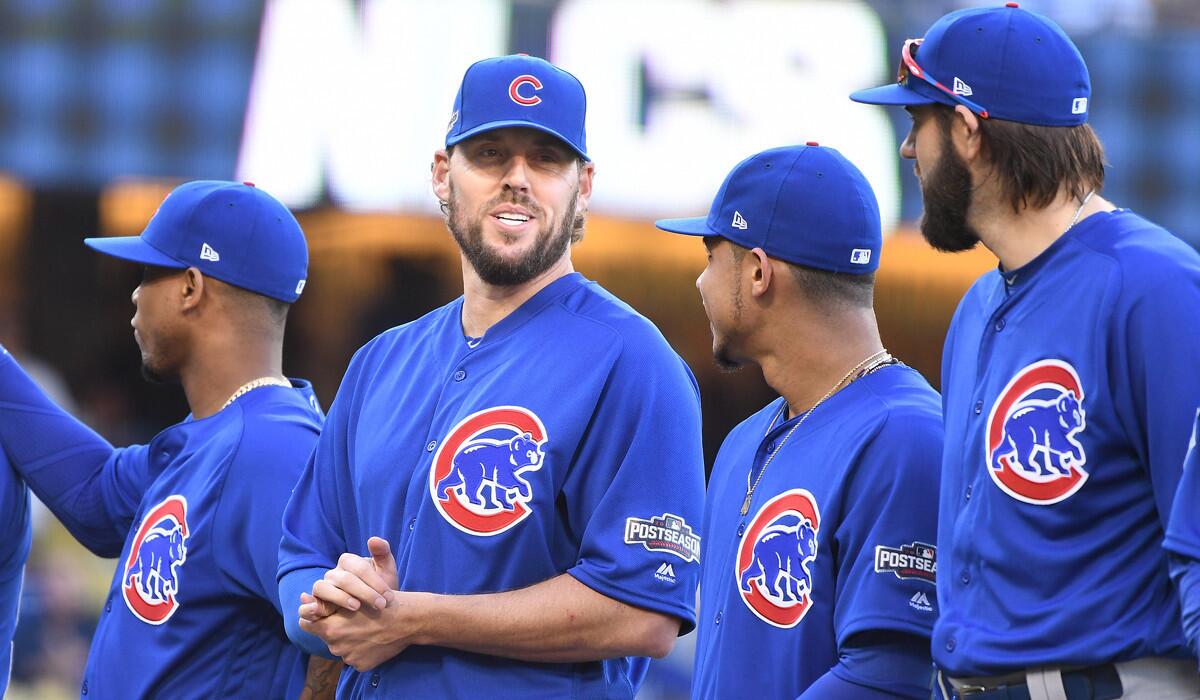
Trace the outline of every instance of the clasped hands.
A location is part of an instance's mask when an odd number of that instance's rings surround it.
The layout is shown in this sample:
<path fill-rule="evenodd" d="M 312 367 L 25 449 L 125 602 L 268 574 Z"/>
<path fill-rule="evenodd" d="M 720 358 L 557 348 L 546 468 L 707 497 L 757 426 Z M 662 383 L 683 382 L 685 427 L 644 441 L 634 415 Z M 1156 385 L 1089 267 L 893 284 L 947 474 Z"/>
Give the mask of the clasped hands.
<path fill-rule="evenodd" d="M 311 594 L 302 594 L 299 615 L 301 629 L 322 639 L 332 653 L 360 672 L 372 669 L 399 654 L 417 639 L 416 611 L 423 594 L 397 591 L 398 581 L 397 567 L 388 542 L 380 537 L 372 537 L 367 542 L 370 558 L 345 552 L 339 559 L 337 567 L 326 572 L 324 578 L 315 583 Z"/>

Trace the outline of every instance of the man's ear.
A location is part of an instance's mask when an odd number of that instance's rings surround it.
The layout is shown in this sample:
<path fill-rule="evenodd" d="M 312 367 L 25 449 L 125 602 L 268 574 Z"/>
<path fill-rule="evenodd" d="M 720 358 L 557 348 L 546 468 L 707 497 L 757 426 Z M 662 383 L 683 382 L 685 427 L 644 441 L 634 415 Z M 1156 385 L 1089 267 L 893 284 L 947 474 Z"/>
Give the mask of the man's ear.
<path fill-rule="evenodd" d="M 431 180 L 433 192 L 440 202 L 449 202 L 451 192 L 449 178 L 450 156 L 445 149 L 440 149 L 435 152 L 433 162 L 431 166 Z"/>
<path fill-rule="evenodd" d="M 980 118 L 963 105 L 959 105 L 954 108 L 955 113 L 951 121 L 951 140 L 959 156 L 967 163 L 973 163 L 978 159 L 981 148 Z"/>
<path fill-rule="evenodd" d="M 756 247 L 751 249 L 746 257 L 747 274 L 751 275 L 751 292 L 753 296 L 760 297 L 766 293 L 772 284 L 773 276 L 773 265 L 771 260 L 762 248 Z"/>
<path fill-rule="evenodd" d="M 200 270 L 194 266 L 186 269 L 180 277 L 180 283 L 178 289 L 178 297 L 181 311 L 186 313 L 194 310 L 202 303 L 206 294 L 210 293 L 206 278 Z"/>

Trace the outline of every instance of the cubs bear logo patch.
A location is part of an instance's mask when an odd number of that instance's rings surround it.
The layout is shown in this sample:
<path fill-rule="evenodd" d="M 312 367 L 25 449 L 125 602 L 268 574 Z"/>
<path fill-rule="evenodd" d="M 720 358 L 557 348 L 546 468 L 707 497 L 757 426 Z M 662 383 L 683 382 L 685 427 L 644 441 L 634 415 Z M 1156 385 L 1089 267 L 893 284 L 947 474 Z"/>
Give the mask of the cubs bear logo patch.
<path fill-rule="evenodd" d="M 998 397 L 991 410 L 986 426 L 985 459 L 991 479 L 1003 492 L 1025 503 L 1044 505 L 1057 503 L 1076 493 L 1088 478 L 1086 454 L 1078 436 L 1085 428 L 1084 392 L 1078 374 L 1071 364 L 1059 360 L 1041 360 L 1019 370 Z"/>
<path fill-rule="evenodd" d="M 449 433 L 436 452 L 430 469 L 429 488 L 434 505 L 447 522 L 465 533 L 481 536 L 492 536 L 507 531 L 529 516 L 533 489 L 526 475 L 541 468 L 548 439 L 545 427 L 534 413 L 522 407 L 500 406 L 477 412 L 460 421 Z"/>
<path fill-rule="evenodd" d="M 813 575 L 811 567 L 818 554 L 817 536 L 820 526 L 820 514 L 815 498 L 806 489 L 793 489 L 777 495 L 762 506 L 752 519 L 739 546 L 734 572 L 741 599 L 758 618 L 776 627 L 792 628 L 802 620 L 812 605 Z"/>
<path fill-rule="evenodd" d="M 188 539 L 190 535 L 187 520 L 187 502 L 183 495 L 171 495 L 149 510 L 139 526 L 124 567 L 121 590 L 126 605 L 137 618 L 149 624 L 160 625 L 167 621 L 179 607 L 176 597 L 180 589 L 180 570 L 186 559 Z"/>

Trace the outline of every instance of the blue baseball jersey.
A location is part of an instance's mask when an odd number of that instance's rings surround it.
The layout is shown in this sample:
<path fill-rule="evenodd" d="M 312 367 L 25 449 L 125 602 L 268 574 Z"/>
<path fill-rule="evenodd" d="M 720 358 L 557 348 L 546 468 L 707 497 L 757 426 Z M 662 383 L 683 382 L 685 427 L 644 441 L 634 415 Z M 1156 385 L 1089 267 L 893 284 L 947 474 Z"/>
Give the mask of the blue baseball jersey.
<path fill-rule="evenodd" d="M 12 468 L 4 452 L 0 449 L 0 697 L 4 696 L 10 675 L 13 634 L 16 626 L 25 561 L 29 552 L 31 539 L 30 504 L 28 490 L 19 476 Z"/>
<path fill-rule="evenodd" d="M 200 420 L 188 419 L 159 433 L 149 444 L 117 449 L 51 402 L 9 356 L 0 356 L 0 442 L 16 470 L 78 540 L 96 554 L 119 559 L 92 644 L 80 691 L 81 697 L 107 699 L 239 697 L 277 699 L 298 697 L 303 685 L 306 659 L 286 636 L 275 581 L 283 509 L 315 443 L 323 418 L 309 383 L 293 379 L 293 387 L 261 387 L 244 394 L 218 413 Z"/>
<path fill-rule="evenodd" d="M 943 358 L 943 387 L 946 434 L 940 509 L 940 614 L 933 640 L 934 662 L 952 676 L 992 675 L 1042 665 L 1089 665 L 1151 656 L 1186 657 L 1178 598 L 1169 580 L 1163 543 L 1200 394 L 1200 255 L 1166 231 L 1125 209 L 1086 217 L 1027 265 L 1009 272 L 993 271 L 979 279 L 961 302 L 949 330 Z"/>
<path fill-rule="evenodd" d="M 118 482 L 122 471 L 150 474 L 130 523 L 109 593 L 92 644 L 81 692 L 93 698 L 209 697 L 298 698 L 305 673 L 305 657 L 285 636 L 275 578 L 283 509 L 317 439 L 323 417 L 308 384 L 294 388 L 264 387 L 249 391 L 220 412 L 201 420 L 188 420 L 162 432 L 147 445 L 125 449 L 115 459 Z M 110 509 L 119 510 L 123 499 L 111 499 Z M 134 483 L 117 483 L 116 488 L 136 488 Z"/>
<path fill-rule="evenodd" d="M 796 698 L 839 662 L 839 651 L 855 633 L 884 630 L 929 637 L 937 611 L 935 590 L 938 471 L 943 446 L 939 396 L 917 372 L 903 365 L 890 365 L 856 380 L 825 401 L 797 428 L 798 417 L 787 421 L 785 400 L 779 398 L 737 426 L 725 440 L 714 463 L 704 515 L 699 618 L 693 698 Z M 747 487 L 762 473 L 746 516 L 740 514 Z M 908 689 L 914 697 L 928 697 L 928 687 Z M 915 676 L 929 677 L 928 662 Z"/>
<path fill-rule="evenodd" d="M 377 337 L 357 353 L 348 369 L 313 458 L 286 510 L 279 577 L 332 568 L 344 551 L 367 555 L 366 540 L 375 535 L 388 539 L 395 553 L 400 590 L 456 594 L 489 593 L 530 586 L 566 572 L 599 593 L 638 607 L 671 615 L 692 627 L 699 552 L 698 522 L 703 503 L 703 467 L 698 390 L 690 371 L 652 324 L 595 284 L 574 273 L 552 282 L 473 342 L 465 340 L 461 325 L 462 299 Z M 345 669 L 338 697 L 395 698 L 547 698 L 580 697 L 632 698 L 645 672 L 645 659 L 620 658 L 590 663 L 530 663 L 429 646 L 411 647 L 370 673 Z"/>

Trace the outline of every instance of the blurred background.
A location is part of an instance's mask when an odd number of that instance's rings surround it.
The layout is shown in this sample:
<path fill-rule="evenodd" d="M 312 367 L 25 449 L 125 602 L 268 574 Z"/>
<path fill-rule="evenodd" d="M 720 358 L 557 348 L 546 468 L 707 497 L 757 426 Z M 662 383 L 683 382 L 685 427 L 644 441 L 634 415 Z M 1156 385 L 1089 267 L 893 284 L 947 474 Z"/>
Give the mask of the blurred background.
<path fill-rule="evenodd" d="M 706 258 L 698 241 L 657 232 L 651 222 L 658 217 L 704 214 L 725 173 L 742 158 L 765 147 L 814 140 L 840 149 L 868 175 L 880 199 L 887 234 L 875 301 L 886 346 L 937 386 L 942 338 L 957 300 L 973 279 L 996 263 L 984 250 L 955 256 L 932 253 L 913 230 L 922 210 L 916 180 L 896 152 L 909 123 L 903 112 L 853 104 L 849 91 L 894 80 L 899 47 L 949 9 L 984 3 L 920 0 L 0 0 L 0 339 L 56 398 L 116 444 L 143 442 L 187 413 L 181 391 L 141 382 L 129 320 L 140 269 L 93 254 L 80 243 L 88 235 L 135 235 L 173 185 L 189 179 L 247 179 L 293 206 L 309 238 L 312 261 L 308 286 L 291 313 L 284 361 L 287 373 L 312 379 L 323 403 L 330 404 L 352 351 L 376 334 L 442 305 L 462 292 L 458 257 L 428 185 L 431 154 L 440 145 L 462 71 L 479 58 L 519 51 L 546 57 L 580 76 L 589 94 L 588 143 L 598 169 L 587 238 L 575 249 L 576 266 L 654 320 L 695 372 L 702 388 L 708 463 L 728 429 L 773 397 L 755 369 L 721 375 L 711 361 L 709 330 L 693 286 Z M 1194 247 L 1200 243 L 1200 4 L 1192 0 L 1040 0 L 1021 3 L 1058 21 L 1077 42 L 1091 70 L 1093 119 L 1111 163 L 1105 196 L 1170 228 Z M 85 553 L 42 511 L 37 520 L 16 642 L 11 698 L 75 698 L 91 632 L 114 566 Z M 650 699 L 686 697 L 693 640 L 684 637 L 670 658 L 656 663 L 641 696 Z"/>

